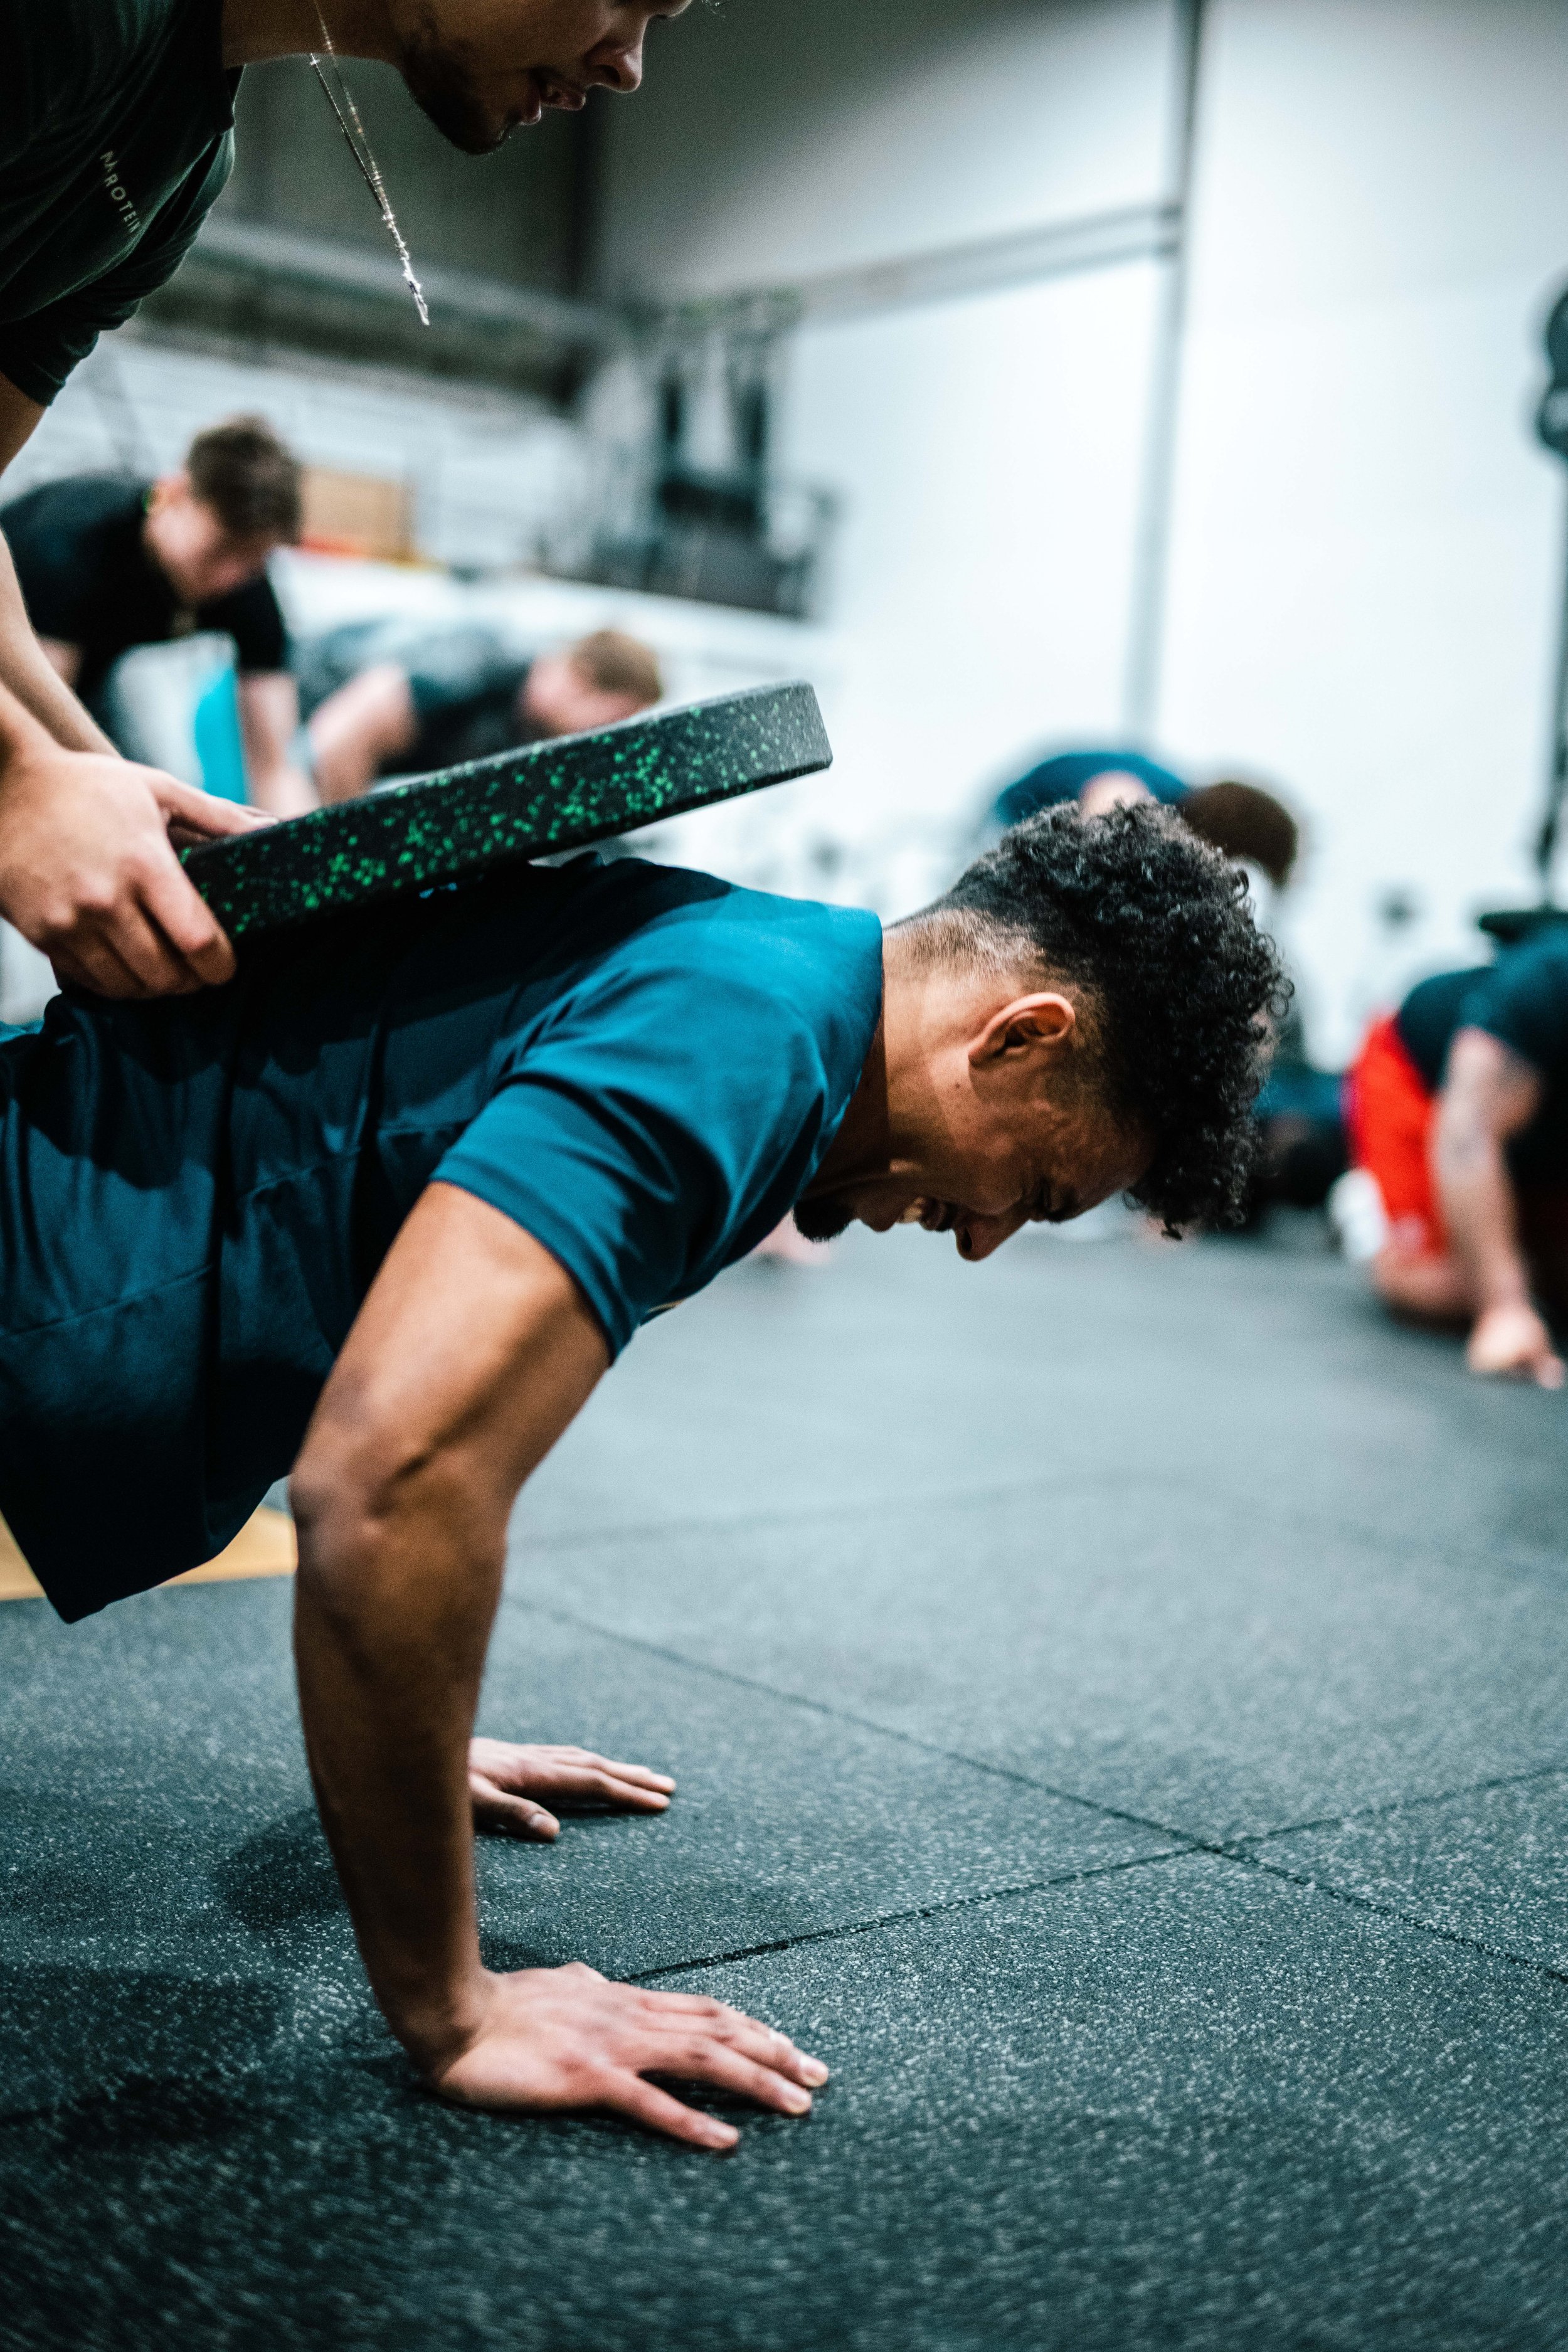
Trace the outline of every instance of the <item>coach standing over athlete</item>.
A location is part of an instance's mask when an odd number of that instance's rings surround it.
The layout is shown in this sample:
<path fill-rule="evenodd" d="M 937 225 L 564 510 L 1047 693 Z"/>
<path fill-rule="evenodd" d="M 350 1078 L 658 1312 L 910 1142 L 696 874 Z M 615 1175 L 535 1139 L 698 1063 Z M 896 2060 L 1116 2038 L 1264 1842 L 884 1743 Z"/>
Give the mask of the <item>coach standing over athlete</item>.
<path fill-rule="evenodd" d="M 591 89 L 636 90 L 649 22 L 680 15 L 688 0 L 0 0 L 0 476 L 26 443 L 73 368 L 178 268 L 232 168 L 234 93 L 245 65 L 322 50 L 391 62 L 435 126 L 467 153 L 485 153 L 550 109 L 578 110 Z M 0 539 L 0 914 L 51 958 L 60 977 L 115 997 L 165 994 L 226 980 L 234 971 L 231 947 L 178 866 L 174 841 L 243 831 L 263 818 L 121 759 L 47 659 L 29 623 L 8 551 Z"/>

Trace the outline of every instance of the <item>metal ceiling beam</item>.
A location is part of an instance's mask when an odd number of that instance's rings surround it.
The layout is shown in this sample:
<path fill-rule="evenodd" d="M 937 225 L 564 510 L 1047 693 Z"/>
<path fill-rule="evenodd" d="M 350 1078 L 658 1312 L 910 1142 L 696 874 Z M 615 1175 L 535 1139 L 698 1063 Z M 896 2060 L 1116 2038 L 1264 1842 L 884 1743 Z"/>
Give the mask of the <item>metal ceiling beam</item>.
<path fill-rule="evenodd" d="M 211 215 L 194 250 L 199 257 L 249 274 L 406 302 L 408 298 L 399 265 L 391 255 L 223 213 Z M 627 320 L 608 308 L 437 265 L 421 270 L 422 282 L 433 316 L 531 331 L 557 344 L 607 351 L 622 347 L 630 340 Z"/>

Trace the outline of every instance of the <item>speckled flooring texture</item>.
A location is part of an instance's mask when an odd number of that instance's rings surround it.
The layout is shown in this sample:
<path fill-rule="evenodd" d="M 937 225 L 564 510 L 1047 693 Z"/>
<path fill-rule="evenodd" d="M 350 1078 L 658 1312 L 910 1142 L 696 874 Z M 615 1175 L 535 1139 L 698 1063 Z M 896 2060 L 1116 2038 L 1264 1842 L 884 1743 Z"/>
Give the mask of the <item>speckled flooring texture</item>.
<path fill-rule="evenodd" d="M 784 2026 L 836 2068 L 808 2122 L 748 2118 L 740 2152 L 718 2162 L 595 2118 L 510 2122 L 448 2112 L 416 2089 L 369 2005 L 309 1799 L 289 1683 L 286 1582 L 205 1586 L 143 1597 L 68 1631 L 37 1601 L 0 1608 L 0 2337 L 7 2350 L 484 2352 L 1562 2352 L 1568 2312 L 1568 1398 L 1472 1384 L 1452 1345 L 1384 1326 L 1341 1265 L 1308 1248 L 1022 1239 L 982 1270 L 910 1233 L 853 1240 L 821 1271 L 751 1265 L 642 1336 L 524 1499 L 480 1719 L 495 1734 L 587 1742 L 677 1771 L 681 1793 L 663 1821 L 574 1821 L 554 1849 L 485 1846 L 484 1933 L 498 1965 L 581 1957 L 609 1972 L 712 1990 Z"/>

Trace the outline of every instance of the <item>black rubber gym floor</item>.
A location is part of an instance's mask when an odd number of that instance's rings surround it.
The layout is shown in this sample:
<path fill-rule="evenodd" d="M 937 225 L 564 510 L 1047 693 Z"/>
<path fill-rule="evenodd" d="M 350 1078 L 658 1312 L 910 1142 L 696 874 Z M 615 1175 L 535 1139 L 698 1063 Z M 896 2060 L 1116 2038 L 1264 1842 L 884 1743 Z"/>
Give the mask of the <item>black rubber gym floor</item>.
<path fill-rule="evenodd" d="M 0 1607 L 5 1941 L 0 2011 L 0 2334 L 8 2347 L 374 2347 L 374 2352 L 1142 2352 L 1152 2347 L 1560 2350 L 1568 2335 L 1568 1399 L 1468 1382 L 1453 1346 L 1387 1328 L 1332 1259 L 1254 1244 L 1077 1246 L 1030 1235 L 977 1271 L 923 1234 L 852 1240 L 824 1272 L 748 1266 L 641 1337 L 525 1499 L 480 1721 L 492 1733 L 584 1741 L 678 1771 L 681 1793 L 663 1821 L 569 1822 L 555 1848 L 484 1848 L 485 1934 L 498 1963 L 584 1958 L 606 1971 L 713 1990 L 783 2025 L 836 2068 L 808 2122 L 749 2118 L 738 2154 L 715 2161 L 595 2118 L 508 2122 L 446 2111 L 414 2086 L 369 2007 L 309 1800 L 289 1685 L 287 1583 L 207 1585 L 149 1596 L 68 1631 L 37 1601 Z"/>

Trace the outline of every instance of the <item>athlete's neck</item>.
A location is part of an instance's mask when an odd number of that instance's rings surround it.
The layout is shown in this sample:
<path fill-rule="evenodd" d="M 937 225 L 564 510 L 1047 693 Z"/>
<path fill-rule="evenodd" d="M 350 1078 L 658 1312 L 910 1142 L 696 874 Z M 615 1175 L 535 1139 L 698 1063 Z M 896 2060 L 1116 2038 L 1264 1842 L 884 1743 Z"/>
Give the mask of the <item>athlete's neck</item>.
<path fill-rule="evenodd" d="M 321 0 L 320 14 L 315 0 L 223 0 L 224 66 L 231 69 L 287 56 L 321 52 L 324 47 L 322 19 L 338 55 L 396 62 L 396 47 L 385 0 Z"/>

